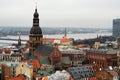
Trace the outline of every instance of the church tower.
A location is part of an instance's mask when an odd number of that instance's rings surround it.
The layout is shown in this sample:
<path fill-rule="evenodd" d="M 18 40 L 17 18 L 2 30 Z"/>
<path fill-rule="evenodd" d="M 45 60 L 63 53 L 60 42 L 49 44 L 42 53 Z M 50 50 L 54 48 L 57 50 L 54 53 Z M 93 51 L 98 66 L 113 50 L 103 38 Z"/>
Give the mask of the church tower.
<path fill-rule="evenodd" d="M 30 46 L 29 51 L 30 49 L 30 54 L 34 54 L 34 50 L 38 47 L 39 44 L 42 44 L 43 34 L 42 36 L 42 31 L 39 25 L 39 15 L 37 11 L 37 9 L 36 7 L 33 17 L 34 17 L 33 20 L 33 25 L 30 31 L 29 38 Z"/>
<path fill-rule="evenodd" d="M 17 33 L 19 34 L 18 45 L 19 46 L 21 46 L 21 36 L 20 38 L 21 32 Z"/>
<path fill-rule="evenodd" d="M 65 33 L 64 37 L 67 37 L 67 31 L 65 27 Z"/>

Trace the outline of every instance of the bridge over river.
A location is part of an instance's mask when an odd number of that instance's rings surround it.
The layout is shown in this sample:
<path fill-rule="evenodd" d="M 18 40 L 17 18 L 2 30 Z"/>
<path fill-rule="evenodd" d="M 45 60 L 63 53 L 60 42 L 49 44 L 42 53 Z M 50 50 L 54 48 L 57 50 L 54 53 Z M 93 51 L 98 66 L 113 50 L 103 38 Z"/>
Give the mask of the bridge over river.
<path fill-rule="evenodd" d="M 0 36 L 0 40 L 4 40 L 13 41 L 18 41 L 18 39 L 14 39 L 6 38 L 1 38 Z M 25 42 L 29 40 L 25 40 L 21 39 L 21 41 Z"/>

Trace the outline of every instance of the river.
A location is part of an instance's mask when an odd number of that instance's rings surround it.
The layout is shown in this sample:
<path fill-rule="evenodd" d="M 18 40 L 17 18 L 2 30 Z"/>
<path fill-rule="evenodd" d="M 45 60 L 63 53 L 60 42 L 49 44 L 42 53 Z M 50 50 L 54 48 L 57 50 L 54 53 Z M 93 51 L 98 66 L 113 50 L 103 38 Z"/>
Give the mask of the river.
<path fill-rule="evenodd" d="M 96 34 L 98 33 L 85 33 L 71 34 L 67 34 L 67 37 L 70 38 L 74 38 L 75 40 L 78 39 L 83 39 L 96 38 L 98 34 L 99 37 L 100 35 L 103 36 L 110 36 L 113 34 L 111 33 L 105 32 L 107 33 Z M 57 34 L 53 35 L 43 35 L 44 38 L 61 38 L 65 35 L 63 34 Z M 0 44 L 8 44 L 17 43 L 17 41 L 12 41 L 4 40 L 0 40 Z M 13 39 L 18 39 L 18 36 L 6 36 L 2 38 Z M 21 35 L 21 39 L 26 40 L 30 39 L 29 38 L 29 35 Z M 25 43 L 24 41 L 23 43 Z"/>

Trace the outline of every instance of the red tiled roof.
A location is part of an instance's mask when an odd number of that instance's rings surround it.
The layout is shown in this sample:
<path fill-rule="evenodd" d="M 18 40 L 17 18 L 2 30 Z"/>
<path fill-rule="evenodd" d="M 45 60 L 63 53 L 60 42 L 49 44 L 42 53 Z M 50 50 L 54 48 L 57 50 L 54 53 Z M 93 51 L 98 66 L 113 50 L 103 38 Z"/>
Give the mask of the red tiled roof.
<path fill-rule="evenodd" d="M 37 60 L 32 60 L 33 68 L 33 69 L 37 69 L 35 68 L 39 69 L 40 68 L 40 64 L 39 60 L 35 59 Z M 30 64 L 30 60 L 25 60 L 20 62 L 27 62 L 27 64 Z"/>
<path fill-rule="evenodd" d="M 4 49 L 4 51 L 6 54 L 10 54 L 11 52 L 12 51 L 8 48 Z"/>
<path fill-rule="evenodd" d="M 89 78 L 88 80 L 96 80 L 98 79 L 91 77 L 93 78 Z"/>
<path fill-rule="evenodd" d="M 26 80 L 26 79 L 23 75 L 19 75 L 19 76 L 13 78 L 9 78 L 6 80 Z"/>
<path fill-rule="evenodd" d="M 62 42 L 60 43 L 68 42 L 72 41 L 68 38 L 64 37 L 62 39 L 52 38 L 45 38 L 43 39 L 43 43 L 46 42 L 51 42 L 52 43 L 56 40 L 60 40 Z"/>
<path fill-rule="evenodd" d="M 84 44 L 80 44 L 76 46 L 79 48 L 86 47 L 88 45 Z"/>
<path fill-rule="evenodd" d="M 48 80 L 48 77 L 46 76 L 41 79 L 43 80 Z"/>
<path fill-rule="evenodd" d="M 44 38 L 43 40 L 43 44 L 45 42 L 49 42 L 53 43 L 55 39 L 56 38 Z"/>
<path fill-rule="evenodd" d="M 73 80 L 72 75 L 71 77 L 70 75 L 69 80 Z"/>
<path fill-rule="evenodd" d="M 68 42 L 72 41 L 68 38 L 64 37 L 61 39 L 61 43 Z"/>

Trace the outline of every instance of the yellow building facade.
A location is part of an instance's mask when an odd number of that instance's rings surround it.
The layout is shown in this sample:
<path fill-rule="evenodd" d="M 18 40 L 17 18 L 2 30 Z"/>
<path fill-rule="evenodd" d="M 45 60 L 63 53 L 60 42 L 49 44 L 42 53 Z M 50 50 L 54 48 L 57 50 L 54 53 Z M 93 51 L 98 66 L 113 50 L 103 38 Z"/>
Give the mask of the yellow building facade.
<path fill-rule="evenodd" d="M 25 63 L 21 63 L 23 64 L 19 64 L 16 68 L 16 76 L 18 76 L 19 74 L 23 74 L 29 79 L 27 80 L 32 80 L 33 76 L 33 70 L 32 66 Z"/>

